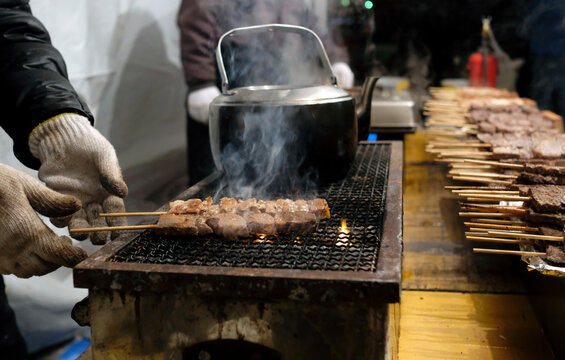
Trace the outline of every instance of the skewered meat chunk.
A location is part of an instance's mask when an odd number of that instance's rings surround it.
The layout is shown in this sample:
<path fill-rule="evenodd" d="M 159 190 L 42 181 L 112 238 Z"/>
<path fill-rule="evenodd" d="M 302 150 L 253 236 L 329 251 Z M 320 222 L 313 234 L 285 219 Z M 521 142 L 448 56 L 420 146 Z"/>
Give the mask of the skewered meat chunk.
<path fill-rule="evenodd" d="M 542 213 L 536 212 L 531 209 L 528 209 L 525 215 L 525 218 L 528 223 L 540 224 L 541 223 L 562 226 L 565 224 L 565 214 L 561 213 Z"/>
<path fill-rule="evenodd" d="M 529 184 L 538 184 L 559 185 L 565 185 L 565 176 L 554 176 L 538 174 L 534 173 L 523 172 L 518 175 L 517 181 L 522 183 Z"/>
<path fill-rule="evenodd" d="M 295 211 L 295 202 L 289 199 L 278 199 L 274 202 L 278 212 L 291 212 Z"/>
<path fill-rule="evenodd" d="M 235 239 L 239 237 L 249 237 L 249 231 L 247 227 L 247 221 L 241 216 L 234 213 L 221 213 L 206 220 L 206 224 L 212 228 L 214 233 L 223 237 L 230 239 Z"/>
<path fill-rule="evenodd" d="M 185 215 L 165 214 L 160 216 L 157 225 L 157 232 L 166 235 L 177 235 L 200 236 L 208 235 L 213 233 L 213 230 L 206 223 L 203 217 L 196 215 Z"/>
<path fill-rule="evenodd" d="M 220 211 L 223 213 L 233 213 L 236 211 L 238 204 L 237 200 L 233 198 L 225 198 L 225 197 L 220 199 Z"/>
<path fill-rule="evenodd" d="M 561 166 L 555 165 L 555 161 L 549 161 L 544 164 L 528 163 L 524 164 L 524 171 L 526 172 L 540 174 L 544 175 L 559 176 L 565 176 L 565 166 Z"/>
<path fill-rule="evenodd" d="M 542 235 L 555 236 L 563 236 L 563 229 L 559 227 L 555 227 L 544 225 L 540 225 L 539 228 L 540 232 Z"/>
<path fill-rule="evenodd" d="M 493 146 L 492 151 L 492 157 L 495 159 L 510 159 L 514 158 L 529 159 L 533 158 L 534 156 L 529 148 L 521 148 L 510 145 L 506 146 Z"/>
<path fill-rule="evenodd" d="M 317 221 L 316 216 L 310 212 L 300 211 L 294 212 L 281 212 L 275 215 L 275 224 L 277 232 L 282 233 L 306 233 L 311 231 L 315 228 Z"/>
<path fill-rule="evenodd" d="M 264 209 L 265 213 L 269 214 L 273 216 L 278 212 L 277 207 L 275 201 L 266 201 L 264 205 Z"/>
<path fill-rule="evenodd" d="M 169 203 L 170 208 L 169 213 L 176 214 L 198 214 L 211 212 L 215 211 L 212 198 L 208 196 L 204 201 L 200 199 L 195 198 L 193 199 L 189 199 L 185 201 L 181 200 L 177 200 Z"/>
<path fill-rule="evenodd" d="M 297 211 L 303 211 L 307 212 L 310 210 L 308 202 L 304 200 L 296 200 L 294 203 L 294 210 Z"/>
<path fill-rule="evenodd" d="M 251 198 L 244 201 L 239 202 L 237 206 L 237 213 L 241 215 L 249 213 L 260 213 L 260 205 L 255 198 Z"/>
<path fill-rule="evenodd" d="M 557 212 L 565 210 L 565 187 L 552 185 L 541 185 L 537 186 L 530 186 L 527 195 L 531 197 L 529 205 L 534 211 L 542 213 L 543 212 Z"/>
<path fill-rule="evenodd" d="M 271 215 L 264 213 L 252 213 L 247 216 L 247 226 L 251 234 L 255 234 L 262 235 L 260 234 L 271 235 L 276 235 L 275 219 Z"/>
<path fill-rule="evenodd" d="M 561 137 L 557 138 L 553 138 L 541 140 L 533 147 L 532 152 L 535 158 L 539 158 L 550 159 L 563 157 L 565 154 L 565 143 L 564 138 Z"/>
<path fill-rule="evenodd" d="M 565 263 L 565 250 L 563 246 L 559 246 L 548 244 L 546 248 L 546 254 L 545 259 L 555 263 Z"/>
<path fill-rule="evenodd" d="M 170 203 L 170 208 L 169 212 L 175 214 L 197 214 L 200 212 L 202 204 L 202 199 L 190 199 L 186 201 L 178 200 Z"/>
<path fill-rule="evenodd" d="M 308 201 L 309 209 L 310 212 L 314 214 L 317 218 L 321 219 L 325 219 L 330 218 L 330 211 L 329 206 L 326 200 L 318 198 L 317 199 L 311 200 Z"/>

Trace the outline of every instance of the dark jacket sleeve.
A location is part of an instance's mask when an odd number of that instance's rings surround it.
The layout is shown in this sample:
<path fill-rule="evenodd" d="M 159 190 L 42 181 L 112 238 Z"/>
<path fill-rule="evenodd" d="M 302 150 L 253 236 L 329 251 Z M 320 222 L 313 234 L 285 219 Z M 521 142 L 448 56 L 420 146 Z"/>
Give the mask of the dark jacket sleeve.
<path fill-rule="evenodd" d="M 177 20 L 180 31 L 181 49 L 181 58 L 186 82 L 190 91 L 196 90 L 208 86 L 212 86 L 216 84 L 215 48 L 220 36 L 217 24 L 209 9 L 215 5 L 214 1 L 207 2 L 196 0 L 183 0 L 179 11 Z"/>
<path fill-rule="evenodd" d="M 87 106 L 79 97 L 69 82 L 65 64 L 61 55 L 52 45 L 47 31 L 41 22 L 32 15 L 27 0 L 0 0 L 0 124 L 12 138 L 14 142 L 14 153 L 21 162 L 32 168 L 39 168 L 40 162 L 29 152 L 28 138 L 34 127 L 53 116 L 66 112 L 72 112 L 85 116 L 93 123 L 93 118 Z"/>

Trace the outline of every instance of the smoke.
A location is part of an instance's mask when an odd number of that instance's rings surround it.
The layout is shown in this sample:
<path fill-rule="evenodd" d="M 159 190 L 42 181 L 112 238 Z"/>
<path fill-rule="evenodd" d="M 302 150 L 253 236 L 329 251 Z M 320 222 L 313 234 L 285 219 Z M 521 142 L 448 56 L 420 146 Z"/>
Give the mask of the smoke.
<path fill-rule="evenodd" d="M 291 194 L 312 197 L 316 195 L 317 185 L 317 171 L 311 167 L 302 168 L 307 155 L 301 130 L 291 119 L 298 114 L 296 108 L 278 107 L 268 107 L 266 108 L 254 108 L 242 114 L 244 126 L 243 131 L 236 139 L 226 145 L 222 152 L 222 163 L 225 175 L 222 179 L 221 188 L 223 192 L 233 197 L 245 198 L 256 197 L 262 199 L 267 199 L 278 196 L 287 196 Z"/>
<path fill-rule="evenodd" d="M 291 194 L 298 197 L 316 196 L 318 174 L 314 168 L 304 166 L 307 155 L 305 144 L 305 126 L 298 121 L 303 110 L 288 106 L 274 106 L 276 90 L 262 88 L 253 90 L 263 96 L 259 105 L 241 107 L 236 110 L 230 107 L 230 121 L 235 125 L 226 126 L 221 122 L 220 133 L 230 131 L 231 141 L 222 148 L 221 161 L 225 173 L 218 194 L 242 198 L 256 197 L 264 199 Z M 290 93 L 292 88 L 327 84 L 330 75 L 323 68 L 318 54 L 316 40 L 308 35 L 275 31 L 266 31 L 258 33 L 233 35 L 222 44 L 222 53 L 230 88 L 237 92 L 239 87 L 258 86 L 276 86 Z M 301 1 L 278 2 L 241 0 L 225 2 L 215 12 L 215 19 L 221 29 L 226 31 L 236 27 L 285 21 L 310 28 L 317 24 L 308 23 L 307 10 Z M 295 17 L 281 20 L 281 9 Z M 297 9 L 304 9 L 301 14 Z M 226 115 L 220 112 L 219 116 Z"/>

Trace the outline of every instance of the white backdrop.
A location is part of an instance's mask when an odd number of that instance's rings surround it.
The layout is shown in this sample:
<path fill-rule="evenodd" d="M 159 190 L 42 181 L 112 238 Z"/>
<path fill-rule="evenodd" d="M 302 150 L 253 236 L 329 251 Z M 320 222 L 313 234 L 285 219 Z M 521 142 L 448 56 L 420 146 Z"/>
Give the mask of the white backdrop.
<path fill-rule="evenodd" d="M 96 128 L 109 139 L 116 149 L 130 192 L 125 206 L 130 210 L 153 209 L 182 188 L 186 180 L 185 133 L 185 117 L 184 102 L 186 90 L 180 65 L 179 35 L 176 24 L 176 15 L 181 0 L 152 1 L 148 0 L 44 0 L 31 2 L 32 12 L 47 26 L 54 45 L 64 56 L 71 81 L 77 90 L 86 100 L 96 119 Z M 70 317 L 70 308 L 87 294 L 86 290 L 73 288 L 71 270 L 60 269 L 49 275 L 27 279 L 19 279 L 12 276 L 5 276 L 8 297 L 16 313 L 18 323 L 31 352 L 72 337 L 78 327 Z M 0 139 L 0 161 L 32 174 L 36 173 L 22 166 L 13 156 L 11 139 L 1 130 Z M 81 243 L 90 253 L 95 248 Z M 56 229 L 61 235 L 66 231 Z"/>

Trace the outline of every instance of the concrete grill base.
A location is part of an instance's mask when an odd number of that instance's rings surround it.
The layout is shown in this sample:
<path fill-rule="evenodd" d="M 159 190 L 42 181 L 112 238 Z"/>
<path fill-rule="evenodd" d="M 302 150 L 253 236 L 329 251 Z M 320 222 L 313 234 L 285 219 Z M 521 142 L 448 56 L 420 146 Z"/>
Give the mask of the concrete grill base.
<path fill-rule="evenodd" d="M 384 303 L 367 304 L 343 303 L 314 304 L 303 301 L 290 299 L 273 302 L 264 302 L 201 298 L 182 293 L 170 294 L 143 293 L 125 295 L 114 291 L 90 291 L 89 309 L 91 316 L 92 341 L 91 354 L 93 359 L 214 359 L 222 347 L 230 347 L 230 342 L 210 342 L 214 340 L 233 340 L 250 343 L 247 350 L 253 359 L 384 359 L 388 348 L 387 343 L 389 323 L 388 304 Z M 266 348 L 252 346 L 258 344 Z"/>

